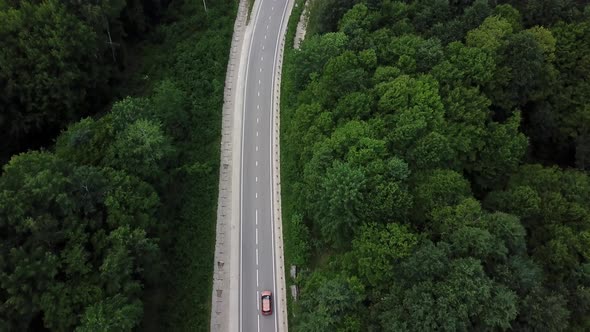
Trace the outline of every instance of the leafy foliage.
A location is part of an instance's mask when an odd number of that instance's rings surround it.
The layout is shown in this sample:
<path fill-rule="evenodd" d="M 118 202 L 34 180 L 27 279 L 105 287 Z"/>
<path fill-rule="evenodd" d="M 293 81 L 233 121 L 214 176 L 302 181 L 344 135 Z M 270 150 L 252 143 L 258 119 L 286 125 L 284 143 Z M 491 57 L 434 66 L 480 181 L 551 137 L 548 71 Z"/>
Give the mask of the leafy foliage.
<path fill-rule="evenodd" d="M 309 278 L 306 288 L 308 292 L 301 296 L 301 307 L 303 318 L 295 327 L 295 331 L 323 331 L 327 330 L 342 331 L 358 331 L 361 327 L 360 312 L 363 290 L 362 284 L 354 277 L 348 278 L 336 275 L 332 276 L 316 273 Z"/>
<path fill-rule="evenodd" d="M 13 153 L 26 150 L 31 147 L 44 146 L 55 137 L 57 133 L 71 122 L 104 109 L 116 92 L 111 87 L 121 81 L 129 62 L 128 47 L 138 40 L 145 38 L 145 33 L 158 22 L 168 2 L 159 0 L 73 1 L 21 1 L 7 0 L 0 7 L 0 19 L 3 23 L 0 29 L 0 89 L 2 93 L 0 97 L 0 161 L 3 165 Z"/>
<path fill-rule="evenodd" d="M 210 4 L 206 14 L 200 4 L 180 1 L 173 4 L 167 15 L 168 24 L 149 36 L 152 42 L 143 44 L 144 57 L 133 69 L 138 79 L 129 79 L 129 91 L 142 90 L 144 96 L 123 98 L 113 104 L 110 113 L 73 123 L 57 138 L 54 152 L 34 151 L 15 156 L 5 165 L 0 184 L 0 330 L 125 331 L 150 329 L 165 330 L 206 330 L 209 322 L 216 200 L 220 115 L 224 77 L 235 7 L 232 2 Z M 10 90 L 20 84 L 30 88 L 39 82 L 52 85 L 53 95 L 66 94 L 59 100 L 41 90 L 31 97 L 45 99 L 47 108 L 30 108 L 42 127 L 46 125 L 39 111 L 47 112 L 59 127 L 90 111 L 94 112 L 108 101 L 98 85 L 118 83 L 114 76 L 126 61 L 124 37 L 138 42 L 159 18 L 165 4 L 158 1 L 38 2 L 1 1 L 0 16 L 12 20 L 3 33 L 18 31 L 23 37 L 6 36 L 14 43 L 0 50 L 3 74 L 11 75 L 9 64 L 26 64 L 18 74 L 30 80 L 8 81 L 11 86 L 3 96 L 16 99 L 2 104 L 17 112 L 14 102 L 31 103 L 29 96 Z M 18 46 L 39 55 L 39 59 L 17 58 Z M 59 85 L 69 80 L 79 85 L 74 91 Z M 8 113 L 1 112 L 0 126 L 19 123 L 2 122 Z M 34 72 L 36 59 L 45 68 Z M 96 97 L 102 98 L 99 104 L 89 103 Z M 104 40 L 112 40 L 115 44 L 104 44 Z"/>
<path fill-rule="evenodd" d="M 159 204 L 159 199 L 151 186 L 122 172 L 88 166 L 74 166 L 59 159 L 49 153 L 39 153 L 35 152 L 14 157 L 5 167 L 0 183 L 1 193 L 0 197 L 2 238 L 1 254 L 3 263 L 1 274 L 2 293 L 7 296 L 2 309 L 2 317 L 7 317 L 9 326 L 16 329 L 23 329 L 42 314 L 45 327 L 60 330 L 71 329 L 80 323 L 79 315 L 82 311 L 117 295 L 117 303 L 125 305 L 137 314 L 126 318 L 128 328 L 136 325 L 141 315 L 142 306 L 139 300 L 143 278 L 138 274 L 155 262 L 158 251 L 155 241 L 146 235 L 155 228 L 155 212 Z"/>
<path fill-rule="evenodd" d="M 19 9 L 11 8 L 0 11 L 0 19 L 3 23 L 0 29 L 0 65 L 3 69 L 0 73 L 0 88 L 3 92 L 0 102 L 1 128 L 3 145 L 2 154 L 10 151 L 10 144 L 15 144 L 28 134 L 37 132 L 42 128 L 48 126 L 58 126 L 80 114 L 83 103 L 92 94 L 94 89 L 100 89 L 106 82 L 106 77 L 101 75 L 101 67 L 96 65 L 95 57 L 99 50 L 97 46 L 98 38 L 96 33 L 68 11 L 57 1 L 46 1 L 36 5 L 24 1 Z"/>
<path fill-rule="evenodd" d="M 407 228 L 394 223 L 390 223 L 385 225 L 372 223 L 372 224 L 363 225 L 359 233 L 358 237 L 353 240 L 353 247 L 351 253 L 351 259 L 356 263 L 350 264 L 357 267 L 357 273 L 365 282 L 365 284 L 377 289 L 385 288 L 387 284 L 395 274 L 395 265 L 402 259 L 411 254 L 418 241 L 416 235 L 411 233 Z"/>

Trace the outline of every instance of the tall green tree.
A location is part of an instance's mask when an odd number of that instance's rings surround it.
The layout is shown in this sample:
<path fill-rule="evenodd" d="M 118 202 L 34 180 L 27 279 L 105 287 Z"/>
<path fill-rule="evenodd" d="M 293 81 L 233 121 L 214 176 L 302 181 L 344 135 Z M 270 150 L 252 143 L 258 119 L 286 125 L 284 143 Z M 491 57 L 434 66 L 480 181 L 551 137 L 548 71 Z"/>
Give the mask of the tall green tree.
<path fill-rule="evenodd" d="M 402 265 L 400 271 L 401 277 L 392 287 L 391 291 L 382 304 L 381 323 L 384 331 L 396 331 L 400 330 L 411 331 L 436 330 L 450 331 L 474 329 L 507 329 L 517 314 L 517 296 L 505 286 L 497 283 L 487 276 L 480 262 L 473 258 L 451 258 L 452 248 L 447 244 L 442 242 L 436 245 L 427 242 Z"/>
<path fill-rule="evenodd" d="M 356 277 L 348 277 L 338 274 L 314 272 L 307 281 L 305 286 L 306 292 L 301 296 L 298 314 L 300 318 L 298 323 L 294 325 L 294 331 L 322 331 L 329 330 L 347 332 L 357 331 L 362 328 L 361 302 L 363 299 L 363 286 Z"/>
<path fill-rule="evenodd" d="M 314 14 L 310 16 L 309 29 L 311 34 L 319 33 L 323 34 L 336 31 L 337 29 L 338 23 L 342 16 L 344 14 L 356 4 L 359 0 L 330 0 L 314 3 L 310 11 Z"/>
<path fill-rule="evenodd" d="M 90 118 L 85 118 L 71 125 L 56 139 L 55 152 L 59 158 L 81 165 L 99 165 L 103 164 L 109 146 L 113 143 L 115 136 L 114 128 L 111 123 L 113 118 L 109 115 L 97 120 Z"/>
<path fill-rule="evenodd" d="M 163 132 L 160 125 L 147 120 L 140 119 L 130 125 L 117 135 L 113 145 L 110 148 L 107 155 L 107 164 L 117 169 L 121 169 L 145 179 L 149 179 L 157 176 L 162 168 L 161 166 L 172 151 L 172 147 L 168 138 Z"/>
<path fill-rule="evenodd" d="M 365 189 L 365 175 L 362 170 L 353 168 L 347 164 L 339 162 L 335 162 L 333 166 L 326 171 L 325 178 L 320 184 L 320 188 L 314 206 L 316 211 L 314 216 L 323 238 L 326 243 L 339 248 L 343 247 L 351 240 L 353 232 L 360 224 L 359 211 L 363 203 L 362 196 Z"/>
<path fill-rule="evenodd" d="M 292 56 L 297 69 L 293 74 L 295 77 L 295 85 L 297 89 L 302 89 L 310 80 L 312 74 L 321 72 L 327 61 L 331 58 L 344 52 L 348 38 L 344 33 L 338 32 L 320 35 L 313 35 L 309 38 L 306 38 L 300 49 L 293 52 Z"/>
<path fill-rule="evenodd" d="M 410 255 L 418 242 L 417 236 L 406 227 L 395 223 L 383 224 L 372 223 L 361 226 L 360 231 L 353 241 L 352 251 L 350 253 L 350 258 L 352 261 L 348 263 L 355 267 L 357 274 L 364 283 L 374 289 L 379 290 L 386 288 L 389 282 L 395 274 L 396 266 L 402 259 Z"/>
<path fill-rule="evenodd" d="M 507 189 L 490 193 L 484 202 L 489 208 L 505 211 L 520 216 L 529 234 L 528 247 L 536 261 L 541 265 L 547 274 L 547 288 L 559 290 L 552 293 L 541 289 L 539 294 L 553 298 L 558 304 L 567 301 L 567 307 L 560 309 L 561 320 L 566 319 L 571 312 L 571 327 L 585 329 L 589 323 L 583 318 L 588 309 L 588 294 L 586 290 L 589 281 L 586 270 L 589 254 L 587 249 L 590 237 L 588 197 L 590 188 L 588 175 L 575 171 L 563 171 L 555 167 L 545 168 L 540 165 L 525 165 L 511 178 Z M 533 306 L 530 310 L 540 310 Z"/>
<path fill-rule="evenodd" d="M 459 174 L 450 170 L 439 169 L 439 170 L 417 173 L 414 176 L 414 185 L 412 189 L 414 200 L 414 219 L 419 221 L 429 217 L 433 213 L 435 209 L 446 206 L 458 204 L 466 198 L 470 196 L 470 184 Z"/>
<path fill-rule="evenodd" d="M 492 188 L 501 186 L 506 181 L 509 175 L 516 171 L 526 151 L 528 144 L 528 138 L 519 131 L 520 123 L 520 113 L 516 113 L 504 123 L 490 122 L 487 127 L 487 132 L 484 139 L 485 143 L 484 147 L 480 151 L 477 161 L 471 168 L 472 173 L 476 176 L 476 184 L 484 188 Z"/>
<path fill-rule="evenodd" d="M 119 294 L 92 305 L 86 309 L 81 320 L 81 325 L 74 330 L 77 332 L 90 332 L 99 330 L 110 331 L 128 331 L 133 329 L 142 314 L 141 305 L 138 301 L 130 302 Z"/>

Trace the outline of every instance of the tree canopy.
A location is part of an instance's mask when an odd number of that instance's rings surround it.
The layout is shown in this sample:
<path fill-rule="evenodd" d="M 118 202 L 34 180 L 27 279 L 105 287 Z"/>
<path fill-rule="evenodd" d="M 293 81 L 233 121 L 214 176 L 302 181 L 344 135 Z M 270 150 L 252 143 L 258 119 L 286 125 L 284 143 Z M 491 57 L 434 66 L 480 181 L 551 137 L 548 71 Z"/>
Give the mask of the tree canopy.
<path fill-rule="evenodd" d="M 229 0 L 210 3 L 206 13 L 200 3 L 185 1 L 157 1 L 129 0 L 101 1 L 30 1 L 0 0 L 0 157 L 0 311 L 0 331 L 87 331 L 200 330 L 209 323 L 210 308 L 208 304 L 212 271 L 217 195 L 219 157 L 220 117 L 223 99 L 223 82 L 237 4 Z"/>
<path fill-rule="evenodd" d="M 167 2 L 158 0 L 77 1 L 37 0 L 26 1 L 6 0 L 0 6 L 0 19 L 3 23 L 0 30 L 0 106 L 0 163 L 4 164 L 13 153 L 24 151 L 32 147 L 45 146 L 44 141 L 51 141 L 68 123 L 103 110 L 116 93 L 111 87 L 121 81 L 129 60 L 127 48 L 136 41 L 145 38 L 145 33 L 159 21 Z"/>
<path fill-rule="evenodd" d="M 17 156 L 8 163 L 0 180 L 1 242 L 2 268 L 0 276 L 2 293 L 7 296 L 1 308 L 3 323 L 15 329 L 25 329 L 31 322 L 42 318 L 47 329 L 70 330 L 79 324 L 82 311 L 89 310 L 84 319 L 90 322 L 96 318 L 98 307 L 114 301 L 127 309 L 118 309 L 135 313 L 125 318 L 127 326 L 135 326 L 141 316 L 142 306 L 139 297 L 144 280 L 139 273 L 155 261 L 159 252 L 156 242 L 148 236 L 156 227 L 155 213 L 160 200 L 151 186 L 137 178 L 112 169 L 102 169 L 90 166 L 73 166 L 48 152 L 37 152 Z"/>
<path fill-rule="evenodd" d="M 574 1 L 530 1 L 526 2 L 362 0 L 335 5 L 328 1 L 310 8 L 311 36 L 301 43 L 301 48 L 287 51 L 283 91 L 287 96 L 282 108 L 282 170 L 287 234 L 297 238 L 287 249 L 296 252 L 297 263 L 310 270 L 292 281 L 300 286 L 301 298 L 294 303 L 295 315 L 291 321 L 298 330 L 373 331 L 442 331 L 497 330 L 554 331 L 589 329 L 588 258 L 588 166 L 589 156 L 587 84 L 588 6 Z M 330 300 L 337 295 L 349 301 L 345 310 Z M 360 283 L 354 298 L 344 286 L 354 281 Z M 318 291 L 333 287 L 332 295 Z M 326 8 L 331 5 L 335 10 L 328 15 Z"/>

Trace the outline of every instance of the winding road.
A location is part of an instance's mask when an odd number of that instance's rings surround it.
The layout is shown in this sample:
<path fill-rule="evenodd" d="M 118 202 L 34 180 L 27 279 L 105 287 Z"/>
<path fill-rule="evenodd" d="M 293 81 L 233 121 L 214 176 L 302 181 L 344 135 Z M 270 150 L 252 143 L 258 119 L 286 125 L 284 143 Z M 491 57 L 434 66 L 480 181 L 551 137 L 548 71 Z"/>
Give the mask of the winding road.
<path fill-rule="evenodd" d="M 259 0 L 251 16 L 253 27 L 247 50 L 246 70 L 243 95 L 241 164 L 240 201 L 240 273 L 239 296 L 239 332 L 279 331 L 277 307 L 280 294 L 277 290 L 277 275 L 276 261 L 272 180 L 274 175 L 272 162 L 273 146 L 273 107 L 275 79 L 281 37 L 282 25 L 286 24 L 288 0 Z M 273 315 L 263 316 L 260 310 L 260 293 L 265 290 L 270 290 L 273 294 Z"/>

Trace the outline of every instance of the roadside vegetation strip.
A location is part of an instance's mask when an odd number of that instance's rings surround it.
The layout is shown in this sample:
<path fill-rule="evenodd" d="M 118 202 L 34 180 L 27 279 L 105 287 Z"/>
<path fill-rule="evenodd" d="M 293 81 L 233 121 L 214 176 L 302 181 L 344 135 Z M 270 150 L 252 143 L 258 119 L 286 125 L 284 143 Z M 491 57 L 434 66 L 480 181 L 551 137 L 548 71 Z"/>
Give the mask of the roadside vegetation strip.
<path fill-rule="evenodd" d="M 250 21 L 250 18 L 251 14 L 255 1 L 256 0 L 247 0 L 248 2 L 248 8 L 247 25 Z"/>
<path fill-rule="evenodd" d="M 136 72 L 124 86 L 130 93 L 143 95 L 157 101 L 153 96 L 161 81 L 169 82 L 175 89 L 161 92 L 167 97 L 162 99 L 171 125 L 170 131 L 178 136 L 173 139 L 174 156 L 166 173 L 159 181 L 162 203 L 158 218 L 160 227 L 159 237 L 161 250 L 161 281 L 146 288 L 144 299 L 144 316 L 139 331 L 209 331 L 218 184 L 219 150 L 224 79 L 226 72 L 233 25 L 237 8 L 233 0 L 225 0 L 217 2 L 207 2 L 207 14 L 201 2 L 189 1 L 173 2 L 164 20 L 168 22 L 152 32 L 148 42 L 144 43 L 141 51 L 145 54 L 135 68 Z"/>
<path fill-rule="evenodd" d="M 290 142 L 285 139 L 285 134 L 291 123 L 292 111 L 292 107 L 294 100 L 292 96 L 296 95 L 293 83 L 291 54 L 293 51 L 293 42 L 295 37 L 297 25 L 304 7 L 305 0 L 296 0 L 289 19 L 285 40 L 281 85 L 280 147 L 281 179 L 281 202 L 282 222 L 284 245 L 284 255 L 285 277 L 287 289 L 286 294 L 288 309 L 288 321 L 294 319 L 292 307 L 293 305 L 290 288 L 294 283 L 289 273 L 291 264 L 300 267 L 306 264 L 305 258 L 308 254 L 304 248 L 306 239 L 301 239 L 301 231 L 298 223 L 293 223 L 297 218 L 297 212 L 294 200 L 294 191 L 293 184 L 296 177 L 293 157 L 289 152 L 291 150 L 289 146 Z"/>
<path fill-rule="evenodd" d="M 185 104 L 189 111 L 186 120 L 189 128 L 184 139 L 180 140 L 177 147 L 179 167 L 175 169 L 166 187 L 167 203 L 163 210 L 163 221 L 167 223 L 167 230 L 163 239 L 163 255 L 166 261 L 164 282 L 150 300 L 152 312 L 146 312 L 144 326 L 146 330 L 161 331 L 209 331 L 210 322 L 212 283 L 219 168 L 219 151 L 224 82 L 237 6 L 235 1 L 208 2 L 207 13 L 203 13 L 202 3 L 190 1 L 176 8 L 174 22 L 161 28 L 156 34 L 163 43 L 146 45 L 152 56 L 143 64 L 140 72 L 158 79 L 165 78 L 172 80 L 182 89 L 186 96 Z M 159 321 L 151 322 L 153 317 L 159 317 Z"/>

